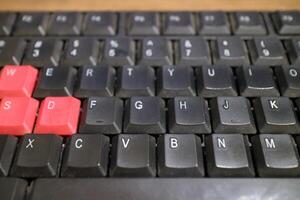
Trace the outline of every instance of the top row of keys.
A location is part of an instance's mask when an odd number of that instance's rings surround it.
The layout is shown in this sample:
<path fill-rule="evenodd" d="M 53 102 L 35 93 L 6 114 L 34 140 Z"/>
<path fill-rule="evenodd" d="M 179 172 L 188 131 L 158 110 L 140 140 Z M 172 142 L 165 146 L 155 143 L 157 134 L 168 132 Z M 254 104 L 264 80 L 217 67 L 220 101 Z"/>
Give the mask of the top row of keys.
<path fill-rule="evenodd" d="M 112 36 L 124 31 L 129 35 L 193 35 L 197 34 L 206 35 L 229 35 L 233 33 L 239 35 L 264 35 L 269 32 L 266 23 L 272 21 L 274 25 L 274 29 L 280 34 L 300 34 L 300 12 L 290 12 L 286 11 L 273 13 L 269 15 L 273 20 L 266 20 L 262 13 L 256 12 L 236 12 L 232 13 L 218 12 L 201 12 L 197 14 L 189 12 L 171 12 L 162 14 L 151 12 L 136 12 L 128 13 L 124 15 L 111 12 L 93 12 L 84 14 L 75 12 L 55 13 L 43 13 L 39 12 L 31 13 L 22 13 L 18 14 L 12 13 L 0 13 L 0 35 L 36 36 L 43 35 L 52 35 L 59 36 L 78 35 L 82 34 L 87 35 L 95 35 Z M 125 26 L 125 30 L 118 29 Z M 119 19 L 125 16 L 125 20 Z M 125 23 L 126 25 L 121 24 L 119 27 L 119 23 Z"/>

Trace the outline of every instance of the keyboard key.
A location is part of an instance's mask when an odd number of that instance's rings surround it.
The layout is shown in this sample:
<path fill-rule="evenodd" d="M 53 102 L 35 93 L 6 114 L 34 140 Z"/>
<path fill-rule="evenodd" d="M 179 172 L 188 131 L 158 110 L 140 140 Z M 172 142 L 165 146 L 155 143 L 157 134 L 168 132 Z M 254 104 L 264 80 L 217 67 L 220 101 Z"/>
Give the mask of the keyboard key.
<path fill-rule="evenodd" d="M 280 96 L 280 95 L 273 77 L 273 73 L 271 68 L 264 66 L 247 66 L 249 67 L 244 66 L 246 67 L 241 67 L 237 69 L 237 77 L 240 93 L 243 96 L 249 97 L 264 96 Z"/>
<path fill-rule="evenodd" d="M 87 65 L 94 66 L 97 64 L 99 51 L 99 44 L 97 40 L 88 38 L 81 38 L 79 39 L 72 39 L 67 41 L 65 51 L 64 57 L 63 64 L 67 66 L 83 66 Z"/>
<path fill-rule="evenodd" d="M 165 115 L 164 104 L 163 100 L 157 97 L 132 97 L 126 101 L 125 107 L 124 126 L 124 133 L 149 133 L 153 134 L 160 133 L 166 133 L 165 122 Z"/>
<path fill-rule="evenodd" d="M 230 30 L 229 25 L 228 18 L 226 14 L 222 12 L 201 12 L 199 15 L 199 32 L 200 34 L 209 35 L 209 34 L 216 35 L 228 35 L 230 34 Z"/>
<path fill-rule="evenodd" d="M 14 13 L 0 13 L 0 35 L 3 36 L 7 36 L 11 34 L 14 23 L 16 19 L 16 14 Z"/>
<path fill-rule="evenodd" d="M 238 66 L 250 64 L 249 63 L 248 57 L 246 53 L 246 48 L 242 40 L 238 37 L 218 37 L 213 46 L 213 52 L 215 52 L 214 63 L 216 64 L 234 66 Z"/>
<path fill-rule="evenodd" d="M 12 162 L 14 154 L 16 147 L 17 142 L 17 138 L 13 136 L 5 135 L 1 135 L 0 138 L 0 177 L 3 176 L 7 176 L 9 172 Z"/>
<path fill-rule="evenodd" d="M 83 31 L 84 35 L 106 35 L 104 36 L 112 35 L 116 35 L 117 31 L 117 17 L 118 17 L 116 13 L 104 12 L 94 12 L 92 13 L 87 13 L 84 20 L 84 24 Z"/>
<path fill-rule="evenodd" d="M 287 62 L 285 56 L 285 52 L 282 44 L 280 40 L 274 36 L 267 36 L 263 37 L 255 37 L 254 40 L 249 42 L 249 46 L 250 54 L 251 55 L 253 64 L 258 65 L 262 65 L 271 66 L 287 64 Z"/>
<path fill-rule="evenodd" d="M 294 111 L 294 107 L 290 99 L 283 97 L 260 97 L 262 98 L 255 99 L 253 104 L 255 113 L 258 127 L 260 133 L 286 133 L 290 134 L 295 133 L 299 133 L 299 122 L 296 116 Z"/>
<path fill-rule="evenodd" d="M 156 66 L 171 65 L 172 63 L 171 42 L 164 38 L 146 38 L 148 39 L 143 39 L 142 44 L 142 50 L 141 54 L 139 58 L 139 62 L 141 65 L 150 66 Z"/>
<path fill-rule="evenodd" d="M 128 31 L 127 31 L 129 35 L 159 35 L 160 33 L 160 17 L 158 13 L 148 12 L 134 12 L 136 13 L 132 13 L 128 14 Z"/>
<path fill-rule="evenodd" d="M 156 165 L 155 138 L 152 136 L 141 134 L 130 135 L 126 134 L 122 134 L 114 137 L 113 136 L 112 143 L 111 162 L 110 175 L 114 176 L 131 177 L 135 176 L 136 177 L 150 177 L 156 175 Z"/>
<path fill-rule="evenodd" d="M 176 54 L 175 55 L 176 64 L 178 65 L 197 66 L 206 65 L 211 63 L 211 58 L 209 49 L 208 44 L 203 38 L 197 37 L 185 37 L 179 39 L 178 43 L 175 43 Z"/>
<path fill-rule="evenodd" d="M 117 98 L 111 97 L 95 97 L 87 99 L 83 103 L 83 107 L 80 121 L 80 125 L 79 132 L 82 133 L 95 133 L 110 134 L 114 134 L 121 133 L 122 129 L 123 105 L 123 101 Z"/>
<path fill-rule="evenodd" d="M 256 133 L 256 130 L 253 116 L 252 114 L 249 100 L 243 97 L 217 97 L 219 98 L 212 99 L 210 103 L 211 108 L 212 122 L 214 132 L 219 133 L 236 133 L 251 134 Z"/>
<path fill-rule="evenodd" d="M 50 35 L 59 35 L 63 36 L 68 35 L 79 35 L 81 30 L 82 15 L 79 13 L 72 12 L 64 13 L 59 13 L 55 12 L 50 18 L 48 33 Z"/>
<path fill-rule="evenodd" d="M 288 54 L 291 64 L 299 65 L 300 63 L 300 37 L 294 37 L 289 40 L 285 41 L 285 44 Z"/>
<path fill-rule="evenodd" d="M 300 97 L 300 78 L 299 80 L 300 72 L 300 68 L 296 65 L 291 65 L 293 66 L 288 65 L 284 65 L 277 68 L 275 68 L 276 78 L 277 76 L 278 83 L 282 96 L 293 97 Z"/>
<path fill-rule="evenodd" d="M 195 83 L 193 73 L 193 69 L 189 67 L 183 66 L 162 66 L 164 67 L 158 69 L 158 78 L 157 95 L 162 97 L 167 98 L 178 96 L 194 96 L 196 95 L 195 90 Z"/>
<path fill-rule="evenodd" d="M 211 133 L 211 128 L 209 115 L 208 106 L 207 102 L 201 97 L 175 97 L 174 99 L 170 99 L 168 105 L 169 121 L 168 119 L 169 125 L 169 132 L 172 133 Z"/>
<path fill-rule="evenodd" d="M 38 79 L 37 86 L 35 89 L 33 96 L 37 98 L 43 98 L 49 96 L 70 96 L 72 95 L 75 82 L 76 75 L 76 71 L 74 68 L 68 67 L 49 67 L 47 68 L 43 68 L 40 73 Z"/>
<path fill-rule="evenodd" d="M 27 181 L 22 179 L 14 178 L 0 178 L 0 188 L 1 198 L 5 200 L 22 200 L 25 198 L 27 190 Z"/>
<path fill-rule="evenodd" d="M 253 177 L 255 174 L 250 151 L 249 142 L 247 136 L 243 136 L 242 134 L 213 134 L 206 137 L 206 145 L 207 155 L 206 157 L 207 161 L 207 165 L 208 175 L 214 177 L 245 177 L 249 176 Z"/>
<path fill-rule="evenodd" d="M 123 97 L 129 97 L 138 95 L 141 96 L 154 96 L 155 94 L 155 73 L 153 68 L 145 66 L 125 66 L 121 68 L 120 68 L 118 72 L 118 75 L 116 91 L 116 96 Z"/>
<path fill-rule="evenodd" d="M 64 177 L 97 177 L 106 176 L 107 172 L 109 155 L 109 138 L 106 136 L 98 134 L 75 134 L 68 140 L 67 145 L 65 152 L 61 174 Z"/>
<path fill-rule="evenodd" d="M 275 13 L 272 15 L 274 23 L 276 29 L 279 34 L 300 34 L 300 12 L 294 11 L 283 11 Z"/>
<path fill-rule="evenodd" d="M 34 89 L 38 73 L 38 70 L 29 65 L 27 66 L 12 66 L 8 65 L 1 69 L 2 70 L 0 74 L 0 97 L 29 97 L 31 96 Z"/>
<path fill-rule="evenodd" d="M 28 45 L 25 56 L 23 59 L 23 64 L 33 65 L 36 66 L 41 67 L 45 67 L 58 66 L 60 60 L 60 56 L 62 51 L 63 43 L 61 40 L 45 38 L 47 39 L 44 39 L 32 40 Z"/>
<path fill-rule="evenodd" d="M 210 66 L 204 65 L 196 70 L 197 77 L 197 81 L 198 95 L 205 97 L 229 96 L 237 96 L 236 87 L 235 83 L 234 82 L 233 73 L 230 67 L 218 65 L 219 66 Z"/>
<path fill-rule="evenodd" d="M 264 21 L 262 17 L 261 13 L 255 12 L 237 12 L 232 14 L 233 23 L 233 27 L 235 34 L 240 35 L 264 35 L 267 33 Z"/>
<path fill-rule="evenodd" d="M 111 39 L 107 39 L 105 40 L 104 49 L 103 59 L 104 63 L 108 64 L 111 66 L 113 66 L 134 65 L 135 57 L 135 46 L 133 41 L 127 38 L 113 38 Z"/>
<path fill-rule="evenodd" d="M 14 162 L 13 166 L 11 170 L 11 175 L 19 177 L 27 178 L 44 177 L 52 177 L 57 175 L 60 156 L 62 148 L 62 144 L 63 140 L 62 137 L 54 135 L 39 135 L 29 134 L 22 137 L 19 143 Z"/>
<path fill-rule="evenodd" d="M 25 135 L 24 134 L 32 132 L 39 104 L 40 103 L 36 100 L 29 97 L 5 97 L 1 99 L 0 108 L 0 134 Z"/>
<path fill-rule="evenodd" d="M 80 110 L 80 101 L 72 97 L 47 97 L 42 101 L 34 132 L 40 134 L 44 134 L 51 133 L 61 135 L 72 135 L 77 132 L 77 127 Z"/>
<path fill-rule="evenodd" d="M 290 135 L 282 134 L 260 134 L 252 138 L 254 157 L 256 161 L 256 165 L 257 171 L 259 176 L 264 177 L 291 177 L 300 175 L 299 155 L 293 139 Z"/>
<path fill-rule="evenodd" d="M 204 176 L 203 155 L 202 151 L 201 140 L 198 136 L 191 134 L 166 134 L 168 135 L 163 135 L 158 138 L 158 176 L 163 177 L 195 177 Z"/>
<path fill-rule="evenodd" d="M 23 54 L 26 47 L 26 43 L 23 39 L 15 38 L 6 38 L 0 40 L 0 66 L 9 65 L 20 65 L 21 63 Z"/>
<path fill-rule="evenodd" d="M 265 196 L 280 199 L 298 199 L 299 195 L 299 188 L 300 180 L 297 178 L 285 178 L 259 178 L 255 179 L 251 178 L 213 178 L 209 179 L 205 178 L 113 178 L 83 179 L 77 178 L 65 179 L 51 178 L 35 180 L 32 195 L 32 200 L 51 200 L 55 199 L 74 200 L 93 200 L 96 198 L 101 199 L 105 194 L 105 199 L 110 200 L 132 200 L 132 197 L 136 197 L 136 199 L 150 200 L 157 199 L 171 200 L 178 199 L 207 199 L 238 200 L 255 196 L 256 199 L 265 199 Z"/>
<path fill-rule="evenodd" d="M 48 23 L 49 15 L 44 13 L 22 13 L 18 16 L 14 29 L 14 35 L 23 36 L 33 36 L 40 35 L 44 36 L 46 33 L 46 31 Z"/>
<path fill-rule="evenodd" d="M 77 86 L 75 92 L 74 91 L 74 96 L 82 98 L 90 97 L 103 96 L 113 96 L 114 94 L 114 86 L 115 72 L 114 68 L 106 66 L 99 66 L 93 67 L 87 66 L 79 69 L 79 81 L 77 78 Z"/>
<path fill-rule="evenodd" d="M 169 12 L 164 15 L 163 24 L 164 22 L 164 34 L 167 35 L 195 35 L 196 32 L 195 27 L 195 22 L 194 17 L 191 13 L 185 12 Z"/>

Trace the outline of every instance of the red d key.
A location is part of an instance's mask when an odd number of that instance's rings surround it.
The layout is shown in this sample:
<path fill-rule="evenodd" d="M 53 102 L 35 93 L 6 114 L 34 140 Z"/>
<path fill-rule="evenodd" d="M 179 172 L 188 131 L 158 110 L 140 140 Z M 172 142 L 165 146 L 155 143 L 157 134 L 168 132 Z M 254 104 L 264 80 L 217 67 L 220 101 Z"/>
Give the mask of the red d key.
<path fill-rule="evenodd" d="M 34 124 L 35 119 L 38 108 L 39 102 L 36 100 L 32 98 L 28 97 L 6 97 L 2 99 L 0 106 L 0 134 L 25 135 L 23 134 L 28 133 L 32 133 L 32 131 Z"/>
<path fill-rule="evenodd" d="M 73 97 L 48 97 L 43 100 L 40 108 L 39 113 L 34 132 L 40 134 L 47 134 L 52 133 L 60 135 L 72 135 L 77 132 L 77 127 L 80 110 L 80 101 Z"/>
<path fill-rule="evenodd" d="M 13 66 L 7 65 L 1 70 L 0 77 L 0 96 L 1 98 L 6 97 L 30 97 L 32 94 L 34 88 L 38 73 L 38 70 L 34 68 L 31 66 Z"/>

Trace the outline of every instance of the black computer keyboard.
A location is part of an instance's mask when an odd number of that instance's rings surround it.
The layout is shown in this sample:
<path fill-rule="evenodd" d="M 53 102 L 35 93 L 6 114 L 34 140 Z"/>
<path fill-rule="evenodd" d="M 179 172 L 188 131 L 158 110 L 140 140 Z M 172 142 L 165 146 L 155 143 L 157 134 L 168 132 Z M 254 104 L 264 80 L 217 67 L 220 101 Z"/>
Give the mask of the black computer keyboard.
<path fill-rule="evenodd" d="M 92 200 L 96 199 L 117 200 L 180 200 L 215 199 L 230 200 L 252 199 L 293 200 L 300 199 L 300 117 L 300 12 L 293 11 L 263 13 L 259 12 L 174 12 L 166 13 L 144 12 L 117 13 L 107 12 L 74 13 L 0 13 L 0 177 L 0 200 Z"/>

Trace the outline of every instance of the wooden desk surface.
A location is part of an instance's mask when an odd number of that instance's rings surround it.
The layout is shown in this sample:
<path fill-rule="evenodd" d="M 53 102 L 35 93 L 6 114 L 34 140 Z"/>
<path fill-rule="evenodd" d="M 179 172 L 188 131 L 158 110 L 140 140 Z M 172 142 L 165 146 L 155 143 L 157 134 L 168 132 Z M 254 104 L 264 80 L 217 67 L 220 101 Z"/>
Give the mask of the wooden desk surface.
<path fill-rule="evenodd" d="M 17 11 L 56 11 L 71 10 L 75 11 L 102 10 L 118 10 L 122 11 L 131 10 L 158 10 L 162 11 L 167 10 L 287 10 L 296 9 L 300 10 L 300 0 L 0 0 L 0 10 Z"/>

